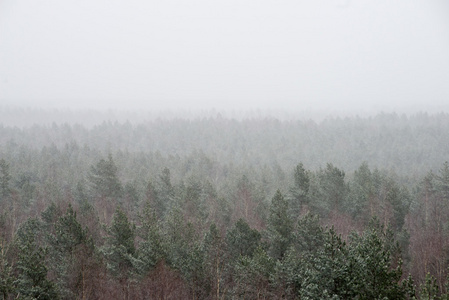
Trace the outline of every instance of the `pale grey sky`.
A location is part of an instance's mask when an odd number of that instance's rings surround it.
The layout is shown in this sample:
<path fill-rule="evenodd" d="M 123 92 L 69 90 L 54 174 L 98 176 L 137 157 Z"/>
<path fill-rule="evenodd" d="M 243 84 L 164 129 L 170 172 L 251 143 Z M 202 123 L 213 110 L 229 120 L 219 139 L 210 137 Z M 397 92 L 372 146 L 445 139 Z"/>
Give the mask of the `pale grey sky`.
<path fill-rule="evenodd" d="M 27 106 L 48 108 L 103 108 L 140 110 L 183 109 L 232 109 L 339 110 L 402 109 L 411 106 L 423 110 L 449 106 L 449 0 L 380 0 L 362 1 L 340 0 L 221 0 L 0 0 L 0 106 Z"/>

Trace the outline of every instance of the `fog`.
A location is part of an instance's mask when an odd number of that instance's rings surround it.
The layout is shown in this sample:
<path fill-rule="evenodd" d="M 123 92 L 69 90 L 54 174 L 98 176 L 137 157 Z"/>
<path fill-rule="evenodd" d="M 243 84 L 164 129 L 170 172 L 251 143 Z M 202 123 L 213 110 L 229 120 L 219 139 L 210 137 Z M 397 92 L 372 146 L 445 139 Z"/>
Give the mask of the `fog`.
<path fill-rule="evenodd" d="M 73 1 L 0 0 L 0 106 L 63 109 L 105 109 L 150 111 L 163 110 L 249 110 L 253 109 L 295 111 L 354 111 L 361 112 L 387 110 L 406 111 L 448 111 L 449 87 L 449 4 L 445 1 L 389 1 L 385 0 L 367 1 L 310 1 L 290 0 L 232 1 L 178 0 L 156 1 L 79 0 Z"/>

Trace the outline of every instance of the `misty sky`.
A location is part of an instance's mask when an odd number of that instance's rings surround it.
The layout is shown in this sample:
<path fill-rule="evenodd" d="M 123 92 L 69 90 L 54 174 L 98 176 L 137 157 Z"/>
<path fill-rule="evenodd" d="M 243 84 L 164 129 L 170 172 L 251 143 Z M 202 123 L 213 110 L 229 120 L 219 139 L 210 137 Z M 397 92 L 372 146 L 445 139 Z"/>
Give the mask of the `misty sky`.
<path fill-rule="evenodd" d="M 422 110 L 449 107 L 449 0 L 380 0 L 362 1 L 340 0 L 247 0 L 126 0 L 0 0 L 0 106 L 26 106 L 50 108 L 101 108 L 154 110 L 169 109 L 280 109 L 301 111 L 318 109 L 375 110 L 414 107 Z"/>

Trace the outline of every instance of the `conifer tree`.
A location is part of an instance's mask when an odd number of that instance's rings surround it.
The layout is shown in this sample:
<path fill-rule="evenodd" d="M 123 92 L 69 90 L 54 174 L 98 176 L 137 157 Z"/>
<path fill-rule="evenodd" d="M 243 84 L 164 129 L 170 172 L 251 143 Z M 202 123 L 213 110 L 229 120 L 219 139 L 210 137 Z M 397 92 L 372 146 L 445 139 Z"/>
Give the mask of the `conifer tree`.
<path fill-rule="evenodd" d="M 449 202 L 449 163 L 447 160 L 440 169 L 438 174 L 436 177 L 436 187 L 439 193 L 446 203 Z"/>
<path fill-rule="evenodd" d="M 223 283 L 224 273 L 225 259 L 225 254 L 226 252 L 224 240 L 222 236 L 219 232 L 217 227 L 214 223 L 210 226 L 209 230 L 205 236 L 203 244 L 203 249 L 205 264 L 205 271 L 208 276 L 208 280 L 210 287 L 210 291 L 207 293 L 214 295 L 214 299 L 219 299 L 222 297 Z"/>
<path fill-rule="evenodd" d="M 113 216 L 112 222 L 108 229 L 108 235 L 106 244 L 103 248 L 103 252 L 107 260 L 107 266 L 113 275 L 120 278 L 126 278 L 129 274 L 132 268 L 132 261 L 136 250 L 134 245 L 135 235 L 135 225 L 131 223 L 123 210 L 118 206 Z"/>
<path fill-rule="evenodd" d="M 171 177 L 169 168 L 164 168 L 161 175 L 159 176 L 159 180 L 157 181 L 157 185 L 155 188 L 155 193 L 154 193 L 156 200 L 156 206 L 155 208 L 158 213 L 160 217 L 165 216 L 167 210 L 171 209 L 175 205 L 174 200 L 175 202 L 175 191 L 173 186 L 171 182 Z"/>
<path fill-rule="evenodd" d="M 35 219 L 28 219 L 21 227 L 17 235 L 18 260 L 17 261 L 18 276 L 16 281 L 15 281 L 17 296 L 26 299 L 58 299 L 59 297 L 54 284 L 47 277 L 48 267 L 47 269 L 46 263 L 47 249 L 38 244 L 36 238 L 40 227 L 39 222 Z"/>
<path fill-rule="evenodd" d="M 241 256 L 252 256 L 255 251 L 259 245 L 261 238 L 261 234 L 255 229 L 251 229 L 246 221 L 240 218 L 226 234 L 226 244 L 230 255 L 233 260 L 237 259 Z"/>
<path fill-rule="evenodd" d="M 294 171 L 294 183 L 290 190 L 291 197 L 289 206 L 292 217 L 296 219 L 299 217 L 301 210 L 303 206 L 308 204 L 310 200 L 309 195 L 310 180 L 310 176 L 309 171 L 305 170 L 305 169 L 302 163 L 299 163 L 296 167 Z"/>
<path fill-rule="evenodd" d="M 272 202 L 270 208 L 270 213 L 268 221 L 268 229 L 267 227 L 269 242 L 270 240 L 270 250 L 269 252 L 271 256 L 276 259 L 282 259 L 284 255 L 291 243 L 292 239 L 293 222 L 290 217 L 288 211 L 288 202 L 279 190 L 277 191 L 272 199 Z"/>
<path fill-rule="evenodd" d="M 8 295 L 14 291 L 14 284 L 13 269 L 10 263 L 7 258 L 7 253 L 9 249 L 9 246 L 4 239 L 0 235 L 0 294 L 3 298 L 1 299 L 8 299 Z"/>
<path fill-rule="evenodd" d="M 9 196 L 10 192 L 10 189 L 9 182 L 11 179 L 10 171 L 9 170 L 9 165 L 4 159 L 0 159 L 0 194 L 1 198 Z"/>
<path fill-rule="evenodd" d="M 324 170 L 320 170 L 319 175 L 320 193 L 322 198 L 323 204 L 323 208 L 328 212 L 337 209 L 341 209 L 343 206 L 347 191 L 347 187 L 344 180 L 345 175 L 344 171 L 341 170 L 334 166 L 329 162 Z"/>
<path fill-rule="evenodd" d="M 82 273 L 86 268 L 87 260 L 93 255 L 94 247 L 92 240 L 88 238 L 87 229 L 83 229 L 77 218 L 76 213 L 70 204 L 64 215 L 60 216 L 54 225 L 54 233 L 48 233 L 49 246 L 49 260 L 51 263 L 51 270 L 57 274 L 56 282 L 62 297 L 69 299 L 75 298 L 78 291 L 76 282 L 81 278 L 85 277 Z M 83 294 L 83 287 L 81 283 L 79 294 Z"/>
<path fill-rule="evenodd" d="M 233 287 L 232 292 L 233 298 L 240 299 L 272 299 L 277 298 L 272 294 L 270 282 L 270 276 L 274 271 L 276 260 L 271 257 L 260 245 L 254 252 L 252 257 L 246 256 L 240 257 L 237 261 L 235 269 L 235 284 Z"/>
<path fill-rule="evenodd" d="M 373 219 L 370 224 L 368 229 L 361 235 L 353 234 L 350 238 L 349 258 L 350 260 L 351 271 L 349 275 L 351 279 L 353 293 L 362 299 L 404 299 L 406 294 L 406 289 L 400 283 L 402 272 L 400 250 L 399 246 L 394 239 L 392 230 L 381 225 L 377 219 Z"/>
<path fill-rule="evenodd" d="M 166 251 L 165 246 L 161 232 L 161 227 L 159 223 L 155 212 L 149 201 L 147 200 L 141 214 L 139 214 L 140 225 L 137 229 L 138 235 L 142 240 L 137 250 L 137 259 L 133 260 L 133 264 L 139 274 L 146 275 L 151 269 L 155 267 L 158 262 L 166 257 Z"/>
<path fill-rule="evenodd" d="M 89 175 L 90 186 L 92 191 L 95 196 L 104 197 L 118 198 L 122 196 L 123 190 L 122 185 L 118 177 L 117 172 L 117 167 L 110 153 L 107 160 L 101 159 L 95 166 L 91 166 L 91 169 Z"/>

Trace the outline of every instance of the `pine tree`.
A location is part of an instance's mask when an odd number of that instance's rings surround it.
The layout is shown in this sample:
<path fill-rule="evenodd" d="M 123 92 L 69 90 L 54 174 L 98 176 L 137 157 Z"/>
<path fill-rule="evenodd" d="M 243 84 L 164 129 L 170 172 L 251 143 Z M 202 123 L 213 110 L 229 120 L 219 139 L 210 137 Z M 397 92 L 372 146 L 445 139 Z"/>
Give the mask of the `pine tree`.
<path fill-rule="evenodd" d="M 324 228 L 320 226 L 318 217 L 313 215 L 307 214 L 298 221 L 298 225 L 294 235 L 294 242 L 285 255 L 285 258 L 276 265 L 276 270 L 274 274 L 274 283 L 280 290 L 285 292 L 287 297 L 305 299 L 351 299 L 348 287 L 348 277 L 347 254 L 346 245 L 333 229 Z"/>
<path fill-rule="evenodd" d="M 261 238 L 261 234 L 255 229 L 251 229 L 248 224 L 243 219 L 239 219 L 230 230 L 228 230 L 226 237 L 226 243 L 232 260 L 236 260 L 241 256 L 247 256 L 251 257 L 259 245 Z"/>
<path fill-rule="evenodd" d="M 294 173 L 294 184 L 290 190 L 291 197 L 290 201 L 290 205 L 289 205 L 292 217 L 296 219 L 298 218 L 304 205 L 306 205 L 310 202 L 309 196 L 310 178 L 309 171 L 305 170 L 305 169 L 302 163 L 301 163 L 296 166 Z"/>
<path fill-rule="evenodd" d="M 171 177 L 169 168 L 164 168 L 160 176 L 156 186 L 154 189 L 155 203 L 155 208 L 160 218 L 165 216 L 166 212 L 172 208 L 175 204 L 175 191 L 173 186 L 171 182 Z M 153 188 L 150 185 L 149 188 Z"/>
<path fill-rule="evenodd" d="M 95 166 L 91 166 L 89 177 L 90 185 L 92 191 L 95 196 L 102 197 L 118 198 L 122 196 L 123 189 L 117 174 L 117 167 L 114 162 L 111 154 L 109 154 L 107 160 L 101 159 Z"/>
<path fill-rule="evenodd" d="M 272 202 L 270 208 L 270 213 L 268 221 L 268 236 L 270 243 L 270 250 L 269 252 L 271 256 L 276 259 L 282 259 L 284 255 L 291 243 L 292 239 L 293 222 L 290 217 L 288 213 L 288 202 L 279 190 L 277 191 L 272 199 Z"/>
<path fill-rule="evenodd" d="M 0 159 L 0 195 L 2 198 L 6 197 L 10 195 L 10 189 L 9 182 L 11 179 L 11 177 L 9 169 L 9 165 L 4 159 Z"/>
<path fill-rule="evenodd" d="M 235 283 L 232 292 L 234 299 L 271 299 L 275 298 L 271 291 L 270 276 L 274 271 L 276 263 L 274 259 L 268 255 L 264 249 L 259 246 L 254 252 L 252 257 L 246 256 L 240 257 L 237 261 L 234 274 L 235 274 Z"/>
<path fill-rule="evenodd" d="M 225 262 L 226 258 L 225 257 L 226 250 L 224 240 L 222 236 L 219 232 L 216 225 L 212 224 L 204 238 L 202 252 L 204 253 L 205 267 L 205 271 L 210 288 L 209 294 L 214 295 L 214 299 L 220 299 L 223 292 L 223 285 Z"/>
<path fill-rule="evenodd" d="M 368 229 L 361 235 L 351 234 L 349 251 L 350 267 L 351 273 L 348 275 L 351 279 L 353 293 L 362 299 L 404 299 L 407 291 L 400 283 L 402 272 L 400 252 L 399 246 L 394 239 L 392 230 L 381 225 L 377 219 L 373 219 L 370 224 Z"/>
<path fill-rule="evenodd" d="M 440 300 L 439 293 L 439 289 L 438 285 L 434 276 L 430 275 L 430 273 L 427 273 L 425 278 L 425 282 L 420 286 L 419 297 L 420 300 Z"/>
<path fill-rule="evenodd" d="M 447 160 L 443 165 L 439 171 L 438 175 L 436 177 L 436 187 L 439 193 L 446 203 L 448 203 L 449 201 L 449 163 Z"/>
<path fill-rule="evenodd" d="M 14 291 L 14 284 L 13 269 L 10 263 L 7 258 L 7 253 L 9 249 L 9 246 L 4 239 L 0 235 L 0 295 L 4 297 L 1 299 L 8 299 L 8 295 Z"/>
<path fill-rule="evenodd" d="M 65 214 L 59 217 L 54 226 L 54 233 L 48 233 L 49 247 L 49 258 L 51 269 L 57 275 L 56 279 L 58 288 L 62 296 L 66 299 L 72 299 L 76 298 L 76 294 L 82 294 L 84 289 L 83 284 L 78 287 L 77 281 L 83 278 L 83 270 L 85 270 L 87 262 L 93 254 L 94 246 L 92 240 L 88 238 L 87 229 L 83 229 L 77 218 L 76 213 L 70 204 Z"/>
<path fill-rule="evenodd" d="M 136 251 L 134 243 L 135 237 L 135 225 L 131 223 L 123 210 L 118 207 L 113 216 L 112 222 L 108 229 L 108 235 L 106 243 L 102 250 L 106 258 L 108 270 L 115 276 L 119 278 L 124 279 L 128 277 L 131 271 L 133 266 L 132 262 Z"/>
<path fill-rule="evenodd" d="M 166 251 L 165 246 L 161 232 L 161 227 L 157 219 L 156 213 L 149 202 L 147 200 L 141 214 L 139 214 L 140 225 L 137 229 L 138 235 L 142 240 L 137 250 L 137 259 L 133 260 L 133 264 L 137 271 L 141 275 L 146 275 L 151 269 L 155 267 L 157 263 L 166 257 Z"/>
<path fill-rule="evenodd" d="M 17 279 L 15 282 L 17 295 L 26 299 L 58 299 L 59 297 L 54 284 L 47 277 L 47 270 L 46 262 L 47 250 L 39 245 L 36 240 L 36 234 L 40 227 L 38 221 L 34 219 L 29 219 L 22 225 L 17 234 L 17 243 L 18 253 L 17 268 L 19 272 Z"/>
<path fill-rule="evenodd" d="M 345 172 L 333 166 L 331 163 L 327 163 L 326 169 L 319 171 L 319 176 L 320 191 L 323 203 L 323 207 L 327 212 L 331 211 L 335 209 L 341 209 L 343 206 L 347 191 L 347 187 L 344 180 Z"/>
<path fill-rule="evenodd" d="M 368 205 L 370 201 L 374 199 L 375 193 L 375 186 L 372 173 L 367 164 L 365 162 L 354 172 L 353 179 L 350 183 L 350 191 L 348 197 L 348 202 L 346 206 L 346 211 L 349 211 L 353 217 L 360 220 L 365 220 L 368 216 Z"/>

